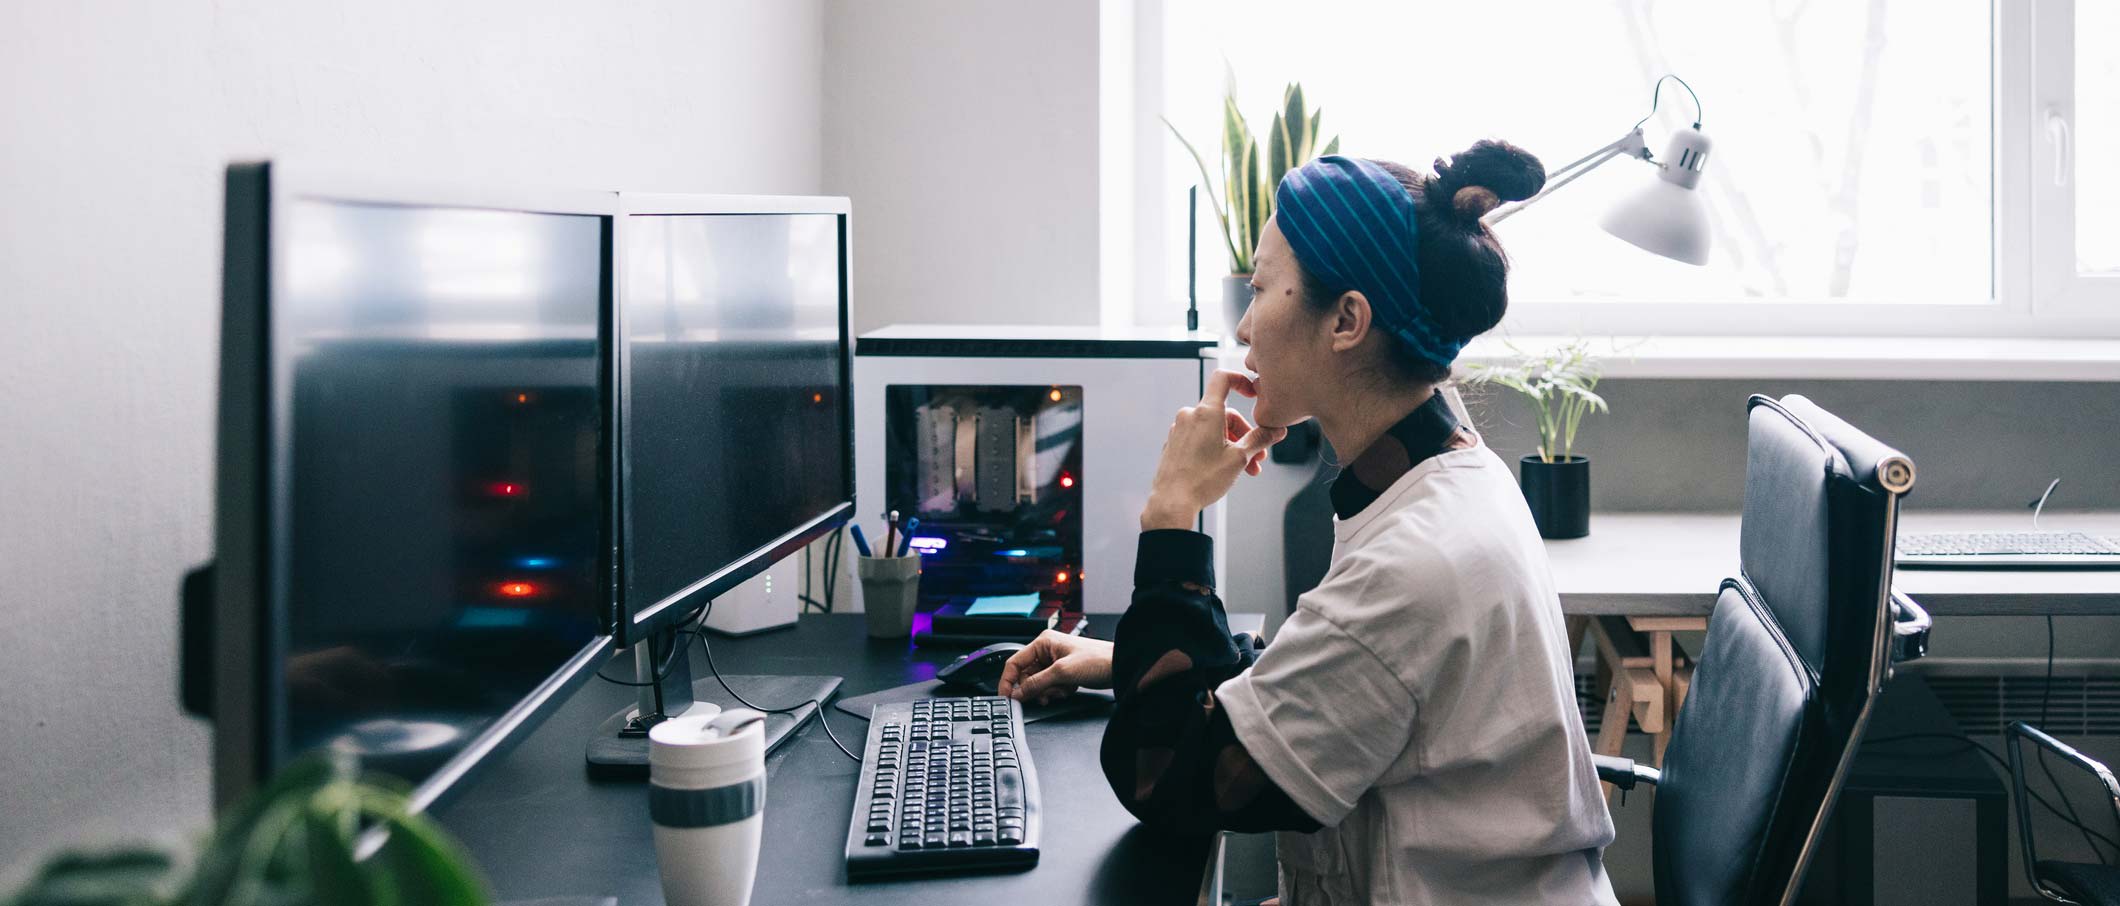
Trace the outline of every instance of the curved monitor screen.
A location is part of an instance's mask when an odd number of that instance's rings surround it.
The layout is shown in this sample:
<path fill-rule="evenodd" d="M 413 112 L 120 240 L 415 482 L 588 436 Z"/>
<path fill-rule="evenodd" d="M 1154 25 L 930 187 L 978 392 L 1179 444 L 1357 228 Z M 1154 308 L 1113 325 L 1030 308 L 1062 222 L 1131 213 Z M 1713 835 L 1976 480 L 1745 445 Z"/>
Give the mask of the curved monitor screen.
<path fill-rule="evenodd" d="M 598 331 L 604 296 L 607 217 L 348 203 L 297 198 L 280 230 L 283 279 L 273 307 L 280 361 L 291 373 L 288 544 L 283 757 L 326 744 L 353 748 L 373 767 L 419 783 L 601 634 L 598 559 L 603 524 Z"/>
<path fill-rule="evenodd" d="M 623 238 L 621 454 L 624 534 L 623 606 L 635 621 L 674 619 L 719 590 L 714 576 L 809 525 L 852 497 L 844 385 L 846 370 L 841 311 L 841 221 L 837 214 L 631 215 Z"/>

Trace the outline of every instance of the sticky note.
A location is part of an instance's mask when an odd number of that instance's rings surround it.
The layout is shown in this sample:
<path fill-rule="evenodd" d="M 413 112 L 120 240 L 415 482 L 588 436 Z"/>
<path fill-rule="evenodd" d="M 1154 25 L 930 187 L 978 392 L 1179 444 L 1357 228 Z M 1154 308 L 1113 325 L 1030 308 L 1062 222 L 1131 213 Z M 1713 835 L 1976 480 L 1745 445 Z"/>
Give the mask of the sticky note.
<path fill-rule="evenodd" d="M 969 616 L 999 615 L 1014 616 L 1026 616 L 1034 613 L 1040 602 L 1040 596 L 1034 593 L 1016 595 L 979 597 L 973 600 L 964 613 Z"/>

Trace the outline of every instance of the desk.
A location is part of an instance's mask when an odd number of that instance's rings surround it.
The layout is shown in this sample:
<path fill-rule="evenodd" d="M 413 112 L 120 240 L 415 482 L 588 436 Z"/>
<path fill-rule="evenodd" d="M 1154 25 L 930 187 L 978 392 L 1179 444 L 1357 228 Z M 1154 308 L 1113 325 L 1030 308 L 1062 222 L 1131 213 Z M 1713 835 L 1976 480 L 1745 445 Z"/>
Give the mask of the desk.
<path fill-rule="evenodd" d="M 1741 517 L 1733 513 L 1666 513 L 1594 513 L 1588 537 L 1545 542 L 1572 645 L 1580 646 L 1586 628 L 1597 637 L 1604 716 L 1593 750 L 1608 755 L 1619 754 L 1630 715 L 1653 739 L 1651 763 L 1659 765 L 1691 675 L 1674 651 L 1673 632 L 1705 630 L 1723 579 L 1737 574 Z M 1896 569 L 1893 584 L 1935 616 L 1994 615 L 2120 615 L 2120 570 L 2037 570 Z M 1919 511 L 1902 509 L 1899 532 L 1941 532 L 2031 528 L 2028 512 Z M 2041 529 L 2082 531 L 2093 535 L 2120 535 L 2120 512 L 2045 514 Z M 1646 650 L 1627 650 L 1620 631 L 1628 627 L 1647 638 Z M 1594 626 L 1590 618 L 1624 618 L 1625 627 L 1607 619 Z"/>
<path fill-rule="evenodd" d="M 752 903 L 767 906 L 795 903 L 1194 903 L 1208 880 L 1219 880 L 1219 838 L 1174 839 L 1147 832 L 1114 799 L 1096 761 L 1106 713 L 1094 710 L 1085 715 L 1041 721 L 1025 728 L 1044 806 L 1041 861 L 1031 871 L 847 884 L 842 852 L 859 766 L 839 752 L 813 720 L 769 759 L 762 856 Z M 592 680 L 508 754 L 476 776 L 458 796 L 433 812 L 485 869 L 503 900 L 567 896 L 614 896 L 622 906 L 663 904 L 643 782 L 599 783 L 584 777 L 582 746 L 600 720 L 632 699 L 634 690 Z M 796 627 L 749 638 L 713 640 L 717 665 L 726 673 L 842 675 L 841 696 L 853 696 L 925 679 L 960 652 L 919 650 L 902 641 L 869 640 L 861 614 L 804 615 Z M 826 707 L 840 740 L 859 751 L 867 723 Z M 696 645 L 692 648 L 695 676 L 710 676 Z M 1115 620 L 1107 616 L 1091 625 L 1107 634 Z"/>
<path fill-rule="evenodd" d="M 1733 513 L 1593 513 L 1589 537 L 1545 542 L 1564 613 L 1573 616 L 1704 617 L 1711 612 L 1722 578 L 1737 575 L 1739 516 Z M 1987 615 L 2120 615 L 2120 570 L 1958 570 L 1904 569 L 1895 572 L 1895 586 L 1936 616 Z M 1931 512 L 1904 510 L 1899 532 L 2030 529 L 2029 512 Z M 2049 513 L 2042 518 L 2041 528 L 2120 537 L 2120 512 Z"/>

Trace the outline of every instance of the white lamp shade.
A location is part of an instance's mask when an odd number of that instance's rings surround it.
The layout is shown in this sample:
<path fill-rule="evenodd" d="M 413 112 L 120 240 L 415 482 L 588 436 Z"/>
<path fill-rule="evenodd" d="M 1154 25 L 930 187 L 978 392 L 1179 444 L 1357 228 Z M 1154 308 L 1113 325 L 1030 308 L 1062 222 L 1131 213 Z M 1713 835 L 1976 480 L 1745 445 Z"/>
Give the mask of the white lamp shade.
<path fill-rule="evenodd" d="M 1709 225 L 1705 202 L 1698 189 L 1701 168 L 1711 144 L 1699 130 L 1681 130 L 1673 135 L 1657 177 L 1625 198 L 1603 217 L 1601 225 L 1607 232 L 1649 252 L 1694 265 L 1705 265 L 1709 257 Z"/>

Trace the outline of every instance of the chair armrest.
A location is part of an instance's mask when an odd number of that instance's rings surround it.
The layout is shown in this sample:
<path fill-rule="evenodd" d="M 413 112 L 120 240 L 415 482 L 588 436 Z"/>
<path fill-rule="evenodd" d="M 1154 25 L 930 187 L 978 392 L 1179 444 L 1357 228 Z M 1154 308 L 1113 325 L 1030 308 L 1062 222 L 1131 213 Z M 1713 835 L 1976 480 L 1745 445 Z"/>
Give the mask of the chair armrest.
<path fill-rule="evenodd" d="M 1924 657 L 1928 648 L 1928 638 L 1932 623 L 1930 615 L 1913 600 L 1895 588 L 1889 593 L 1893 612 L 1893 643 L 1891 660 L 1895 663 L 1910 661 Z"/>
<path fill-rule="evenodd" d="M 2028 739 L 2043 748 L 2054 753 L 2096 777 L 2104 788 L 2115 809 L 2116 819 L 2120 819 L 2120 781 L 2106 765 L 2089 757 L 2024 721 L 2014 721 L 2007 729 L 2013 751 L 2019 738 Z M 2021 774 L 2021 765 L 2013 765 L 2012 774 Z"/>
<path fill-rule="evenodd" d="M 1630 790 L 1642 782 L 1655 787 L 1660 781 L 1661 775 L 1658 769 L 1639 764 L 1632 759 L 1616 756 L 1593 754 L 1592 759 L 1600 780 L 1612 783 L 1621 790 Z"/>
<path fill-rule="evenodd" d="M 2120 819 L 2120 782 L 2106 765 L 2089 757 L 2024 721 L 2014 721 L 2006 729 L 2005 745 L 2014 801 L 2018 819 L 2020 841 L 2027 878 L 2035 891 L 2046 891 L 2033 868 L 2038 862 L 2031 820 L 2031 801 L 2028 795 L 2020 741 L 2027 739 L 2095 776 L 2105 789 L 2116 819 Z"/>

